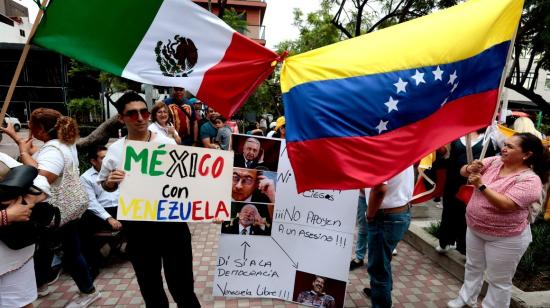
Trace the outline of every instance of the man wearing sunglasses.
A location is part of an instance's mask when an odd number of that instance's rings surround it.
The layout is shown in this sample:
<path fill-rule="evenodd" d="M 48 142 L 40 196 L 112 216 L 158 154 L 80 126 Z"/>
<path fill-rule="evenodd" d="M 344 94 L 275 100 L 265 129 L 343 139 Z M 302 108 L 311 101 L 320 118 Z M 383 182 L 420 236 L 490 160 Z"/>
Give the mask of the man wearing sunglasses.
<path fill-rule="evenodd" d="M 163 265 L 165 278 L 171 294 L 178 307 L 201 307 L 194 291 L 194 282 L 193 278 L 191 236 L 187 223 L 173 223 L 128 221 L 123 224 L 127 232 L 128 244 L 128 255 L 134 269 L 146 307 L 169 307 L 168 299 L 164 290 L 161 273 Z M 128 132 L 127 138 L 118 140 L 109 147 L 97 180 L 107 192 L 116 190 L 125 177 L 125 172 L 117 168 L 123 159 L 123 153 L 125 140 L 131 140 L 167 144 L 176 144 L 173 139 L 153 133 L 148 130 L 149 113 L 144 99 L 137 92 L 127 92 L 117 100 L 116 105 L 120 122 L 126 125 Z"/>

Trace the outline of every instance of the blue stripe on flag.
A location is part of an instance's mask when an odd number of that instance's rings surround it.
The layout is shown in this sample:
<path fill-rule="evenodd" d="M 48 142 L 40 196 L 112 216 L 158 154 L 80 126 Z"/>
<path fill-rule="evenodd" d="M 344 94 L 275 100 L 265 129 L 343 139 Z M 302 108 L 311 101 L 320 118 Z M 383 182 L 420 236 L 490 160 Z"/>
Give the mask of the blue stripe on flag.
<path fill-rule="evenodd" d="M 283 95 L 285 106 L 287 133 L 286 137 L 288 141 L 303 141 L 312 139 L 333 137 L 376 136 L 420 120 L 437 111 L 442 105 L 462 97 L 498 88 L 510 42 L 507 41 L 492 47 L 473 57 L 453 63 L 343 79 L 317 81 L 296 86 Z"/>

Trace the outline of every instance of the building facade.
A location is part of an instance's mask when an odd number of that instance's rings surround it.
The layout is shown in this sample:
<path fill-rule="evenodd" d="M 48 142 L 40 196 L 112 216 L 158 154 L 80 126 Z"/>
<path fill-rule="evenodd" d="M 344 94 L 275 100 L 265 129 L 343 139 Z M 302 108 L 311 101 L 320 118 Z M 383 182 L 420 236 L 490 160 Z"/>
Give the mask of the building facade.
<path fill-rule="evenodd" d="M 227 0 L 226 10 L 233 8 L 239 13 L 244 13 L 243 17 L 247 22 L 248 28 L 246 32 L 242 34 L 248 37 L 262 45 L 265 46 L 266 42 L 265 37 L 265 28 L 263 24 L 264 17 L 267 6 L 265 0 Z M 217 15 L 219 11 L 218 2 L 217 0 L 211 0 L 212 9 L 212 13 Z M 207 9 L 209 0 L 192 0 L 196 3 Z"/>
<path fill-rule="evenodd" d="M 61 55 L 32 45 L 26 60 L 8 109 L 8 114 L 17 117 L 23 123 L 27 122 L 33 109 L 41 107 L 52 108 L 66 114 L 66 105 L 68 84 L 68 59 Z M 25 43 L 32 27 L 29 21 L 28 9 L 13 0 L 0 0 L 0 96 L 3 100 L 6 96 Z"/>

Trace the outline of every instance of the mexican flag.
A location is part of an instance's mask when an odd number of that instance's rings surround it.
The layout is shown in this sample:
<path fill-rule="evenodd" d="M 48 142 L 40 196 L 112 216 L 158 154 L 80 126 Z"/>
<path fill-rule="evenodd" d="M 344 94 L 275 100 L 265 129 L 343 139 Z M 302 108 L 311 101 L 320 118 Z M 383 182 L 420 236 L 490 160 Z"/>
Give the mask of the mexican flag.
<path fill-rule="evenodd" d="M 102 70 L 136 81 L 154 85 L 183 87 L 220 113 L 229 116 L 238 109 L 255 89 L 274 69 L 272 62 L 278 59 L 278 55 L 235 31 L 214 15 L 189 0 L 94 0 L 90 1 L 74 0 L 54 0 L 47 8 L 33 40 L 34 44 L 57 52 Z"/>

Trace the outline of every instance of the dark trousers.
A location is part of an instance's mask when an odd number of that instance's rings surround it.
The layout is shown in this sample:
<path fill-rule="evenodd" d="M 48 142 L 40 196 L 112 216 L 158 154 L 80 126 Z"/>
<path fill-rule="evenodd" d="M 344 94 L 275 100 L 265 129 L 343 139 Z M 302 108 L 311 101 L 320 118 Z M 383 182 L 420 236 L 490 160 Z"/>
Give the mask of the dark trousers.
<path fill-rule="evenodd" d="M 186 307 L 193 308 L 201 306 L 194 291 L 194 283 L 192 261 L 191 235 L 187 223 L 126 222 L 125 226 L 128 240 L 128 254 L 134 269 L 141 292 L 147 307 L 152 308 L 163 308 L 169 306 L 167 297 L 163 287 L 161 271 L 164 266 L 164 274 L 168 288 L 178 307 Z"/>
<path fill-rule="evenodd" d="M 48 282 L 51 277 L 51 264 L 53 257 L 53 250 L 47 242 L 57 237 L 61 242 L 63 253 L 63 266 L 67 273 L 69 273 L 79 289 L 83 293 L 92 293 L 95 289 L 93 283 L 93 279 L 88 264 L 81 251 L 81 240 L 78 228 L 78 219 L 68 223 L 54 232 L 50 238 L 42 238 L 35 255 L 35 269 L 37 277 L 37 285 L 40 286 Z"/>
<path fill-rule="evenodd" d="M 466 208 L 465 204 L 453 196 L 443 196 L 443 207 L 441 223 L 439 231 L 439 241 L 440 247 L 444 248 L 448 245 L 452 245 L 456 243 L 457 250 L 461 253 L 465 255 L 466 251 L 466 220 L 465 216 Z"/>
<path fill-rule="evenodd" d="M 104 238 L 99 238 L 95 236 L 96 233 L 102 231 L 113 231 L 111 225 L 105 220 L 99 217 L 89 210 L 86 210 L 80 220 L 80 229 L 82 240 L 82 251 L 95 277 L 99 272 L 99 268 L 104 264 L 104 259 L 100 252 L 100 248 L 107 242 Z M 109 214 L 116 219 L 117 211 L 117 207 L 106 208 L 106 210 Z"/>

